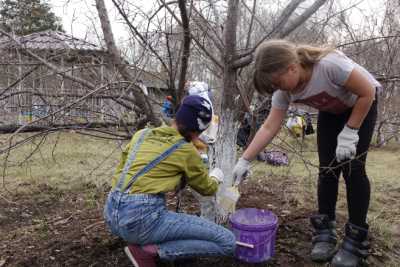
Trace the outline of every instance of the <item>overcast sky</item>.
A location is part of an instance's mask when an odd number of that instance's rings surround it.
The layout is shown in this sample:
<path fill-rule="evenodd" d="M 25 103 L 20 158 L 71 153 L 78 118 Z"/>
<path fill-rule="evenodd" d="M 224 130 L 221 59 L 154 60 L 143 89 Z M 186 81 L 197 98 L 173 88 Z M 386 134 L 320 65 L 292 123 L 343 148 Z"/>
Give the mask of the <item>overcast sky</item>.
<path fill-rule="evenodd" d="M 95 0 L 49 0 L 55 14 L 62 19 L 63 25 L 66 32 L 80 38 L 88 38 L 88 40 L 95 41 L 97 38 L 97 32 L 101 34 L 101 28 L 99 24 L 95 6 Z M 383 6 L 380 0 L 340 0 L 337 2 L 342 3 L 342 7 L 346 7 L 356 3 L 362 2 L 357 9 L 352 9 L 350 18 L 351 18 L 353 24 L 362 24 L 363 20 L 360 15 L 362 13 L 377 16 L 378 13 L 382 11 Z M 119 17 L 111 1 L 112 0 L 105 0 L 106 5 L 109 10 L 109 14 L 115 38 L 118 43 L 125 41 L 128 35 L 124 33 L 124 28 L 118 20 Z M 157 1 L 151 0 L 132 0 L 136 5 L 140 5 L 149 8 Z M 268 0 L 263 0 L 258 3 L 261 3 Z"/>
<path fill-rule="evenodd" d="M 62 19 L 63 26 L 66 32 L 80 38 L 86 38 L 89 34 L 89 39 L 93 39 L 96 35 L 96 31 L 102 32 L 97 22 L 97 16 L 96 11 L 95 4 L 94 0 L 68 0 L 70 1 L 62 0 L 49 0 L 50 4 L 52 5 L 52 9 L 55 14 Z M 109 14 L 111 21 L 113 29 L 116 34 L 123 30 L 118 27 L 120 25 L 116 21 L 112 20 L 114 14 Z M 111 0 L 105 0 L 107 7 L 111 7 Z M 112 11 L 109 13 L 113 13 Z"/>

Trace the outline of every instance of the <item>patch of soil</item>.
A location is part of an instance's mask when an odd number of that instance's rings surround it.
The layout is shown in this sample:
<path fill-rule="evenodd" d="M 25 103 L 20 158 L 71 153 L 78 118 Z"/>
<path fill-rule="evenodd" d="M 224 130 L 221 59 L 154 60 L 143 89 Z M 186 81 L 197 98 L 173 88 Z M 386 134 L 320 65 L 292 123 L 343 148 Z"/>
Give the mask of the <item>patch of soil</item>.
<path fill-rule="evenodd" d="M 44 185 L 39 186 L 34 192 L 11 196 L 6 199 L 0 197 L 0 267 L 7 266 L 132 266 L 123 251 L 124 241 L 111 235 L 106 228 L 102 219 L 102 211 L 106 195 L 110 189 L 108 186 L 98 187 L 88 184 L 78 190 L 72 191 L 63 191 Z M 257 266 L 317 266 L 308 259 L 311 243 L 312 233 L 309 226 L 308 218 L 312 212 L 311 208 L 303 207 L 286 193 L 291 181 L 286 180 L 274 184 L 273 191 L 266 182 L 247 182 L 241 189 L 241 197 L 237 208 L 253 207 L 271 210 L 279 217 L 279 224 L 276 245 L 276 253 L 271 261 L 259 264 L 247 264 L 232 258 L 201 258 L 188 261 L 171 263 L 161 262 L 158 266 L 181 266 L 192 267 L 209 266 L 234 267 Z M 185 212 L 194 214 L 198 213 L 199 208 L 191 194 L 184 190 L 182 207 Z M 372 255 L 372 266 L 384 266 L 385 256 L 378 255 Z M 176 201 L 175 197 L 169 196 L 167 202 L 170 209 L 175 209 Z M 344 224 L 344 218 L 338 217 L 339 225 Z"/>

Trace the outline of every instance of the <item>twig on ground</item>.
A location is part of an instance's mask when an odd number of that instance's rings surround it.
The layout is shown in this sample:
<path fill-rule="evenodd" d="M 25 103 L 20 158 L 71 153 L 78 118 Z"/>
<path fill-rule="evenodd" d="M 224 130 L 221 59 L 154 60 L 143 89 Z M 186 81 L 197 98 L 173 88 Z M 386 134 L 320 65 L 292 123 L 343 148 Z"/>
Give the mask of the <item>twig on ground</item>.
<path fill-rule="evenodd" d="M 85 227 L 83 231 L 86 236 L 90 235 L 88 234 L 88 230 L 90 230 L 90 229 L 95 227 L 104 223 L 104 220 L 99 220 L 101 221 L 98 221 L 86 227 Z"/>
<path fill-rule="evenodd" d="M 0 193 L 0 198 L 4 199 L 7 203 L 11 204 L 18 205 L 18 203 L 12 201 L 5 197 L 1 194 Z"/>

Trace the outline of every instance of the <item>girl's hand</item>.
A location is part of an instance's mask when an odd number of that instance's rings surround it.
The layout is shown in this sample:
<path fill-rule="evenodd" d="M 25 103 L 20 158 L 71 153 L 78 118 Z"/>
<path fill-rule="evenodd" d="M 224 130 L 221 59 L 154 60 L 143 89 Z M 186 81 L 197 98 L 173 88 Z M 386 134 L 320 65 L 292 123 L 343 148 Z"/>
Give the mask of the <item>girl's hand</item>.
<path fill-rule="evenodd" d="M 350 128 L 346 125 L 338 136 L 337 139 L 336 157 L 338 162 L 340 162 L 349 159 L 354 159 L 354 158 L 356 154 L 356 147 L 359 140 L 358 131 L 358 129 L 352 129 Z"/>
<path fill-rule="evenodd" d="M 239 185 L 243 178 L 248 174 L 250 166 L 250 161 L 247 160 L 243 158 L 239 158 L 239 159 L 235 166 L 233 170 L 233 181 L 235 186 Z"/>
<path fill-rule="evenodd" d="M 224 175 L 221 169 L 217 168 L 215 168 L 210 172 L 209 176 L 213 178 L 217 181 L 218 184 L 220 184 L 224 183 Z"/>

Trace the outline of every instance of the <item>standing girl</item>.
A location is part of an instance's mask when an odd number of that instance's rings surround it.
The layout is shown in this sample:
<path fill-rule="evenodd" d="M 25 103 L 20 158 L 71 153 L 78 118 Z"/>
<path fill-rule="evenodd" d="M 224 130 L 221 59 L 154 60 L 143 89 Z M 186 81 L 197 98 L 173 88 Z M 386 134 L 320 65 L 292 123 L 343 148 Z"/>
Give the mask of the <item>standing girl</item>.
<path fill-rule="evenodd" d="M 318 197 L 318 214 L 311 216 L 311 223 L 315 230 L 311 258 L 315 261 L 329 261 L 333 256 L 332 265 L 337 267 L 344 266 L 356 266 L 367 257 L 368 249 L 367 236 L 368 232 L 367 215 L 370 197 L 370 184 L 364 167 L 376 120 L 377 112 L 376 90 L 381 88 L 380 83 L 364 68 L 351 60 L 342 53 L 331 48 L 321 48 L 310 46 L 299 46 L 284 40 L 270 40 L 260 45 L 256 52 L 254 79 L 254 86 L 259 93 L 272 95 L 272 107 L 268 116 L 249 146 L 238 161 L 234 169 L 234 178 L 237 184 L 248 171 L 250 163 L 263 148 L 270 143 L 279 130 L 284 120 L 290 103 L 303 103 L 319 110 L 317 133 L 319 164 Z M 345 237 L 339 250 L 336 252 L 335 212 L 338 193 L 338 181 L 342 173 L 346 184 L 348 211 L 349 217 L 345 227 Z"/>

